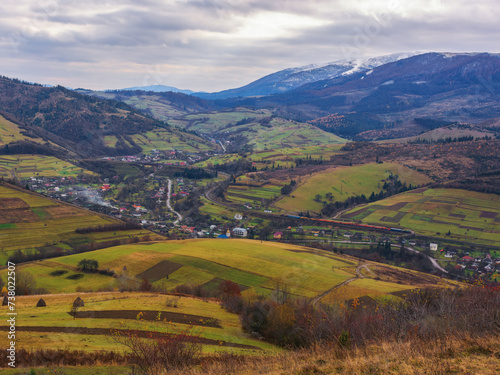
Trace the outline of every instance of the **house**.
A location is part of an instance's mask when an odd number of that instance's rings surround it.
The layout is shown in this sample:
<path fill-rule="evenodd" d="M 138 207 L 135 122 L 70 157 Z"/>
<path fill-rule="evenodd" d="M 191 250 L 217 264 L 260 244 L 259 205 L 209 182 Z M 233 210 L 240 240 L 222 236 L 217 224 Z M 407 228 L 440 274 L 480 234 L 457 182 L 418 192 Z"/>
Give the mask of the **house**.
<path fill-rule="evenodd" d="M 453 256 L 453 254 L 449 252 L 446 252 L 444 256 L 446 258 L 452 258 Z"/>
<path fill-rule="evenodd" d="M 438 249 L 438 244 L 434 243 L 430 243 L 429 246 L 430 250 L 433 251 L 437 251 Z"/>
<path fill-rule="evenodd" d="M 233 234 L 236 236 L 243 237 L 247 237 L 248 233 L 247 229 L 243 228 L 234 228 L 233 230 Z"/>
<path fill-rule="evenodd" d="M 473 258 L 467 255 L 463 257 L 462 256 L 462 260 L 468 262 L 473 261 Z"/>
<path fill-rule="evenodd" d="M 275 240 L 276 239 L 282 239 L 283 237 L 283 232 L 275 232 L 273 236 Z"/>

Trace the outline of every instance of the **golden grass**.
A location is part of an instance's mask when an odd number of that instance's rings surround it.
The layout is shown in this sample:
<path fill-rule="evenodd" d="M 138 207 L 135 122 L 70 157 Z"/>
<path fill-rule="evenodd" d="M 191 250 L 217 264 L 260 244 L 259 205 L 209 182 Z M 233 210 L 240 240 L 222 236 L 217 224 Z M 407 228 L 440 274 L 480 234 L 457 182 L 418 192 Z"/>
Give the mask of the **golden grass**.
<path fill-rule="evenodd" d="M 459 340 L 449 339 L 443 342 L 416 341 L 404 342 L 389 342 L 375 343 L 365 348 L 346 350 L 321 346 L 308 350 L 292 352 L 265 357 L 250 357 L 216 362 L 202 368 L 193 368 L 168 372 L 173 375 L 224 375 L 235 374 L 254 375 L 258 374 L 277 375 L 341 374 L 345 375 L 362 374 L 397 375 L 465 374 L 488 375 L 500 373 L 500 342 L 497 336 L 473 339 L 469 338 Z"/>

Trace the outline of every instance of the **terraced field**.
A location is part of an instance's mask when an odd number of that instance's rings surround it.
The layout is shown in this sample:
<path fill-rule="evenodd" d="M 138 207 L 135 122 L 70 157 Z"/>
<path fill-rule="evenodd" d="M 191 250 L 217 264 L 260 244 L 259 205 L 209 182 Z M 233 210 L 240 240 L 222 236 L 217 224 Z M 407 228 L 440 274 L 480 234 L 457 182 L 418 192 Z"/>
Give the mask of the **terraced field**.
<path fill-rule="evenodd" d="M 90 174 L 91 172 L 76 166 L 68 162 L 51 156 L 39 155 L 5 155 L 0 157 L 0 177 L 10 178 L 14 175 L 19 178 L 40 177 L 74 176 L 76 176 L 81 173 L 85 173 Z"/>
<path fill-rule="evenodd" d="M 242 354 L 263 353 L 267 351 L 280 351 L 272 345 L 252 338 L 241 330 L 238 316 L 227 312 L 221 308 L 218 302 L 186 297 L 182 297 L 145 293 L 109 293 L 102 293 L 31 296 L 20 296 L 16 298 L 17 320 L 17 348 L 36 349 L 47 347 L 54 349 L 62 349 L 92 351 L 101 350 L 113 350 L 124 353 L 129 349 L 125 346 L 119 344 L 119 337 L 125 337 L 131 333 L 144 337 L 188 333 L 195 336 L 195 341 L 203 345 L 203 353 L 220 352 L 230 352 Z M 78 309 L 76 316 L 70 314 L 70 306 L 79 295 L 84 300 L 85 306 Z M 7 334 L 0 334 L 0 346 L 7 346 Z M 47 307 L 36 307 L 37 301 L 42 297 L 46 303 Z M 4 332 L 7 328 L 6 321 L 0 324 L 0 330 Z"/>
<path fill-rule="evenodd" d="M 500 245 L 500 197 L 492 194 L 486 194 L 455 189 L 417 189 L 357 208 L 345 213 L 342 217 L 350 219 L 356 219 L 368 223 L 394 225 L 410 228 L 419 234 L 494 245 Z"/>
<path fill-rule="evenodd" d="M 385 163 L 381 164 L 372 163 L 359 166 L 334 168 L 314 174 L 299 185 L 299 186 L 291 195 L 284 198 L 275 204 L 276 207 L 290 211 L 303 211 L 307 210 L 319 212 L 323 206 L 321 202 L 313 200 L 317 194 L 321 195 L 323 200 L 329 202 L 330 200 L 326 198 L 326 193 L 331 193 L 333 197 L 331 201 L 343 201 L 352 196 L 363 194 L 368 197 L 372 192 L 379 193 L 384 184 L 384 179 L 387 179 L 390 174 L 398 175 L 401 181 L 413 185 L 424 184 L 432 181 L 429 178 L 420 173 L 395 163 Z"/>
<path fill-rule="evenodd" d="M 27 249 L 41 246 L 57 244 L 61 249 L 69 249 L 73 246 L 93 242 L 102 242 L 115 239 L 121 239 L 133 236 L 151 234 L 145 230 L 122 231 L 94 233 L 84 235 L 75 233 L 75 229 L 81 227 L 87 227 L 110 224 L 118 222 L 117 220 L 66 204 L 61 203 L 10 185 L 0 185 L 0 264 L 4 264 L 9 255 L 17 249 Z"/>

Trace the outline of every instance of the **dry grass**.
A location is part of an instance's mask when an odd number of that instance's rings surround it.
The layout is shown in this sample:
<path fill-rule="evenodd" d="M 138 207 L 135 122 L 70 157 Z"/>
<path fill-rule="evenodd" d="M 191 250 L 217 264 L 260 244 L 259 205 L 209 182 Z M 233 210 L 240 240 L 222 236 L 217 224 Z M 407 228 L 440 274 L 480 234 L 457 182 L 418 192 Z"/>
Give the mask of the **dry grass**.
<path fill-rule="evenodd" d="M 382 375 L 391 374 L 405 375 L 448 374 L 480 374 L 488 375 L 500 372 L 500 342 L 497 335 L 480 339 L 466 338 L 459 340 L 450 340 L 435 342 L 424 341 L 398 342 L 386 342 L 373 344 L 361 349 L 342 350 L 325 346 L 321 346 L 308 350 L 292 352 L 266 357 L 225 357 L 221 360 L 206 363 L 196 368 L 168 372 L 173 375 L 193 375 L 266 374 L 273 375 L 294 374 L 298 375 L 321 374 L 378 374 Z"/>

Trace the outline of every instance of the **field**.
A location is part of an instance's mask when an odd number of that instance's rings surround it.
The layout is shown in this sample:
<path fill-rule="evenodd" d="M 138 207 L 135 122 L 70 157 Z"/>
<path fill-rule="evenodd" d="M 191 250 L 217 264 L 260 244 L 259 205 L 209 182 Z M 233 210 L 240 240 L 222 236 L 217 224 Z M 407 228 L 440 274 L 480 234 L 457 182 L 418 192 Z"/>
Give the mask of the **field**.
<path fill-rule="evenodd" d="M 498 228 L 500 220 L 500 198 L 496 195 L 479 193 L 456 189 L 418 189 L 353 209 L 341 216 L 345 218 L 362 220 L 363 222 L 410 228 L 418 234 L 429 236 L 435 236 L 464 241 L 494 245 L 498 246 L 500 242 L 500 232 Z"/>
<path fill-rule="evenodd" d="M 422 174 L 395 163 L 385 163 L 381 164 L 371 163 L 365 165 L 349 167 L 342 167 L 320 172 L 315 174 L 303 181 L 295 191 L 290 195 L 277 202 L 275 206 L 282 209 L 295 212 L 308 210 L 315 211 L 320 211 L 323 206 L 322 203 L 314 200 L 315 196 L 319 193 L 322 197 L 321 201 L 330 201 L 326 197 L 327 192 L 333 195 L 332 201 L 343 201 L 354 195 L 359 195 L 363 194 L 367 197 L 373 192 L 377 193 L 381 191 L 384 184 L 384 180 L 391 174 L 398 175 L 401 181 L 414 185 L 432 182 L 429 178 Z"/>
<path fill-rule="evenodd" d="M 203 353 L 222 352 L 226 351 L 242 354 L 264 353 L 264 351 L 280 351 L 272 345 L 255 339 L 242 332 L 238 316 L 222 309 L 217 301 L 204 300 L 196 298 L 132 292 L 116 293 L 93 293 L 33 296 L 20 296 L 16 298 L 17 323 L 16 328 L 17 348 L 34 349 L 45 347 L 53 349 L 63 349 L 88 351 L 113 350 L 124 353 L 129 349 L 115 341 L 117 336 L 126 336 L 130 330 L 138 330 L 145 337 L 151 333 L 157 335 L 168 333 L 182 333 L 188 330 L 190 334 L 196 335 L 203 346 Z M 84 300 L 85 306 L 78 309 L 75 319 L 69 312 L 71 304 L 79 296 Z M 0 347 L 7 347 L 7 334 L 0 334 Z M 45 300 L 47 307 L 36 307 L 37 301 L 41 298 Z M 8 327 L 4 321 L 0 326 L 0 330 L 4 331 Z"/>
<path fill-rule="evenodd" d="M 295 165 L 295 160 L 300 158 L 303 159 L 309 158 L 318 160 L 322 159 L 327 160 L 332 156 L 342 153 L 339 149 L 345 144 L 339 143 L 337 144 L 316 145 L 301 147 L 283 148 L 271 150 L 254 151 L 246 155 L 246 159 L 252 161 L 257 170 L 269 169 L 274 162 L 275 167 L 284 167 L 288 168 Z M 237 154 L 225 154 L 212 157 L 207 160 L 197 163 L 197 166 L 204 167 L 209 167 L 243 159 L 243 157 Z"/>
<path fill-rule="evenodd" d="M 81 173 L 92 173 L 70 163 L 51 156 L 37 155 L 17 155 L 13 156 L 7 155 L 5 156 L 0 156 L 0 177 L 10 178 L 14 175 L 18 178 L 41 177 L 75 176 Z"/>
<path fill-rule="evenodd" d="M 190 152 L 200 152 L 214 149 L 216 146 L 209 142 L 200 142 L 200 138 L 194 136 L 188 133 L 182 133 L 178 131 L 174 132 L 163 129 L 156 129 L 156 130 L 140 134 L 133 135 L 132 138 L 136 144 L 142 148 L 144 153 L 149 153 L 154 149 L 161 151 L 170 151 L 175 149 Z M 114 142 L 111 138 L 108 142 Z"/>
<path fill-rule="evenodd" d="M 224 138 L 228 137 L 245 137 L 248 145 L 252 146 L 254 150 L 265 150 L 279 148 L 293 148 L 302 146 L 336 144 L 345 143 L 345 140 L 331 133 L 326 132 L 319 129 L 306 123 L 301 123 L 278 118 L 272 119 L 269 124 L 263 124 L 262 121 L 271 115 L 266 111 L 254 111 L 241 109 L 237 111 L 198 114 L 194 115 L 188 115 L 181 119 L 169 121 L 169 123 L 183 128 L 187 130 L 201 132 L 217 138 L 217 131 L 224 135 Z"/>
<path fill-rule="evenodd" d="M 47 245 L 57 244 L 63 249 L 68 249 L 73 245 L 89 243 L 93 241 L 100 242 L 112 239 L 127 238 L 132 235 L 149 234 L 149 231 L 120 231 L 115 235 L 111 232 L 94 233 L 85 235 L 75 233 L 76 228 L 102 225 L 116 223 L 117 220 L 66 204 L 60 203 L 21 189 L 5 185 L 0 185 L 0 263 L 4 264 L 8 256 L 16 249 L 25 249 Z"/>
<path fill-rule="evenodd" d="M 39 138 L 31 138 L 21 133 L 21 130 L 18 125 L 15 124 L 0 116 L 0 146 L 21 140 L 27 139 L 33 141 L 41 143 L 44 142 Z"/>
<path fill-rule="evenodd" d="M 225 195 L 227 200 L 234 202 L 245 203 L 249 203 L 253 205 L 260 205 L 266 202 L 269 202 L 281 195 L 280 191 L 282 187 L 286 182 L 284 181 L 272 181 L 256 182 L 243 176 L 237 179 L 237 184 L 233 184 L 228 187 Z"/>
<path fill-rule="evenodd" d="M 231 280 L 240 285 L 244 295 L 270 295 L 278 285 L 286 285 L 288 292 L 293 295 L 314 298 L 350 279 L 358 277 L 356 272 L 357 260 L 352 258 L 337 256 L 330 253 L 293 245 L 242 239 L 199 239 L 193 240 L 171 241 L 125 245 L 41 261 L 28 265 L 19 265 L 19 269 L 28 271 L 36 277 L 38 287 L 44 288 L 53 293 L 69 293 L 77 291 L 118 290 L 133 279 L 147 278 L 156 286 L 169 291 L 180 284 L 202 285 L 209 289 L 216 288 L 221 280 Z M 403 271 L 396 268 L 388 268 L 393 273 L 385 272 L 388 276 L 380 279 L 387 283 L 397 283 L 396 289 L 408 289 L 435 283 L 422 276 L 420 283 L 411 283 L 404 280 L 409 275 L 401 276 Z M 99 268 L 112 270 L 116 273 L 115 277 L 78 272 L 76 267 L 79 261 L 85 258 L 98 260 Z M 376 277 L 370 271 L 366 277 Z"/>

